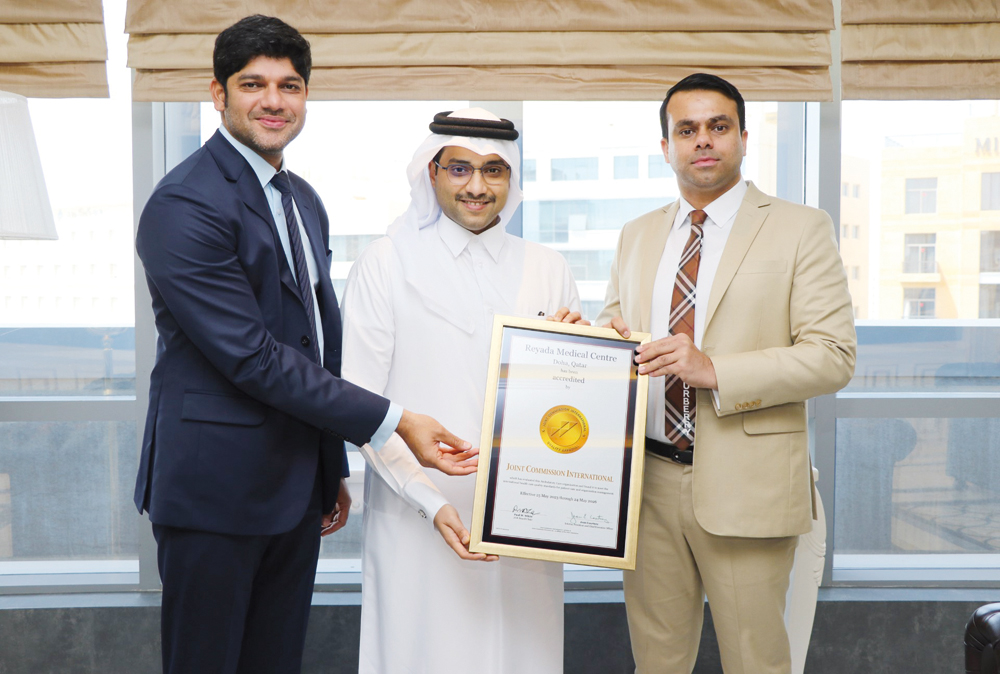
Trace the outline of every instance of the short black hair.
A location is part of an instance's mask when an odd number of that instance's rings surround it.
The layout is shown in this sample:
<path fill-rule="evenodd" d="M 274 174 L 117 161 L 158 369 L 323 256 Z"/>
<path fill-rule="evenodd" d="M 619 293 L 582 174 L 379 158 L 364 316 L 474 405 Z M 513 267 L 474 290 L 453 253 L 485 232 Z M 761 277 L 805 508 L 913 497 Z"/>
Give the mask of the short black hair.
<path fill-rule="evenodd" d="M 717 76 L 704 73 L 695 73 L 684 78 L 669 89 L 660 108 L 660 123 L 663 138 L 668 138 L 667 107 L 669 101 L 674 94 L 681 91 L 703 90 L 714 91 L 736 102 L 739 120 L 740 134 L 745 130 L 745 102 L 738 89 L 729 82 Z"/>
<path fill-rule="evenodd" d="M 252 60 L 261 56 L 276 59 L 288 58 L 296 71 L 308 86 L 311 68 L 311 51 L 309 42 L 294 28 L 277 18 L 256 14 L 242 19 L 224 30 L 216 38 L 213 55 L 213 73 L 216 80 L 225 88 L 229 78 L 241 70 Z"/>

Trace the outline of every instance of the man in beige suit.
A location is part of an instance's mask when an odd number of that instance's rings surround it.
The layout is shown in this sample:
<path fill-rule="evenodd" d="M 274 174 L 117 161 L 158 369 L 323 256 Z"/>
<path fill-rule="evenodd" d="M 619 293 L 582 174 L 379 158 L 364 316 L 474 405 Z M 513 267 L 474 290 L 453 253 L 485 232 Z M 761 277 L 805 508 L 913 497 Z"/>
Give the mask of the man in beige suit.
<path fill-rule="evenodd" d="M 830 217 L 822 211 L 766 196 L 740 175 L 747 137 L 743 99 L 735 87 L 714 75 L 695 74 L 671 88 L 660 111 L 664 154 L 677 176 L 681 199 L 624 225 L 613 263 L 605 307 L 597 324 L 610 323 L 625 335 L 629 328 L 652 333 L 653 341 L 636 349 L 640 372 L 651 375 L 646 434 L 647 456 L 636 571 L 625 573 L 625 596 L 634 657 L 640 674 L 690 674 L 696 660 L 707 594 L 726 674 L 787 674 L 790 669 L 789 646 L 783 620 L 784 601 L 798 535 L 810 531 L 813 514 L 805 400 L 843 388 L 853 374 L 856 346 L 851 300 Z"/>

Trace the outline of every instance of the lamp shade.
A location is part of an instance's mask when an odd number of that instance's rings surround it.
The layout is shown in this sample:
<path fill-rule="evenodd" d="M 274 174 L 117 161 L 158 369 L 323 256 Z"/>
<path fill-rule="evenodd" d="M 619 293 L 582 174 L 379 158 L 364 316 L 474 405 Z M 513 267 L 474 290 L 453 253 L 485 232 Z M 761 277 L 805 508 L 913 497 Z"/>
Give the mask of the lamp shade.
<path fill-rule="evenodd" d="M 54 240 L 58 237 L 31 122 L 26 98 L 16 94 L 0 91 L 0 239 L 47 239 Z"/>

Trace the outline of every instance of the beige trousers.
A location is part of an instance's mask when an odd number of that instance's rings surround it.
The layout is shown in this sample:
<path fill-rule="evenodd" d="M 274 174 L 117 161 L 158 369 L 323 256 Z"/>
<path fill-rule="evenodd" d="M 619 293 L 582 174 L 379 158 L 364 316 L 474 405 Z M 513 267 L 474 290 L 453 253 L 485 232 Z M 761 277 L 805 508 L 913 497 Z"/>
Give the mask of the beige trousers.
<path fill-rule="evenodd" d="M 789 674 L 791 665 L 788 640 L 783 618 L 786 595 L 798 537 L 760 539 L 715 536 L 701 528 L 694 517 L 692 495 L 692 468 L 647 453 L 642 508 L 640 515 L 636 571 L 624 571 L 624 589 L 636 674 L 690 674 L 694 668 L 701 636 L 706 594 L 718 639 L 725 674 Z"/>

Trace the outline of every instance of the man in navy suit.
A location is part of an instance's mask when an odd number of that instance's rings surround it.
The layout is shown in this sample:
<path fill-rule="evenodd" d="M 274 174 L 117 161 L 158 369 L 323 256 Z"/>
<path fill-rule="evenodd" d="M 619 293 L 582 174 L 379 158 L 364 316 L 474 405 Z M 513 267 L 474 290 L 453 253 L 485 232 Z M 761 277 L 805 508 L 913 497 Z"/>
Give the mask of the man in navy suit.
<path fill-rule="evenodd" d="M 286 171 L 281 151 L 303 128 L 311 62 L 309 44 L 297 31 L 278 19 L 255 15 L 232 25 L 216 38 L 211 94 L 223 124 L 207 143 L 167 175 L 156 188 L 140 218 L 136 246 L 145 269 L 159 337 L 135 496 L 136 507 L 149 513 L 158 546 L 158 564 L 163 587 L 161 627 L 164 673 L 299 673 L 321 536 L 345 525 L 351 500 L 343 479 L 348 474 L 344 440 L 378 449 L 395 430 L 423 464 L 457 476 L 475 472 L 476 452 L 429 417 L 416 415 L 340 378 L 341 328 L 339 309 L 329 276 L 328 217 L 317 194 L 304 180 Z"/>

